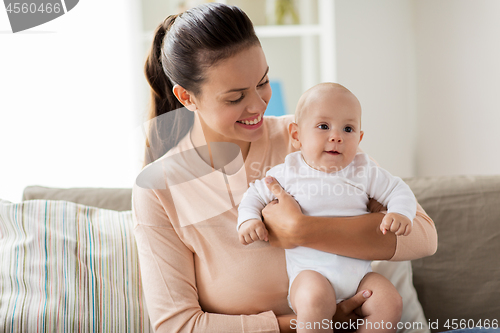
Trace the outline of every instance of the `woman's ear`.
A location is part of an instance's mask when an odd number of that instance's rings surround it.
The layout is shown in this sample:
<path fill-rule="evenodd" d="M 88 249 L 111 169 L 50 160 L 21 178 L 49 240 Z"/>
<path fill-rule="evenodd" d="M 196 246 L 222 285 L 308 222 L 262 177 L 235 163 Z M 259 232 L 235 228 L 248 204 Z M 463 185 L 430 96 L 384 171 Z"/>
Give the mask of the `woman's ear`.
<path fill-rule="evenodd" d="M 188 110 L 192 111 L 196 111 L 197 107 L 195 102 L 194 95 L 181 86 L 177 84 L 173 86 L 173 93 L 182 105 L 183 104 Z"/>
<path fill-rule="evenodd" d="M 290 137 L 292 142 L 292 144 L 295 149 L 299 149 L 301 148 L 301 144 L 299 138 L 299 130 L 298 126 L 295 122 L 291 122 L 293 123 L 290 123 L 288 128 Z"/>

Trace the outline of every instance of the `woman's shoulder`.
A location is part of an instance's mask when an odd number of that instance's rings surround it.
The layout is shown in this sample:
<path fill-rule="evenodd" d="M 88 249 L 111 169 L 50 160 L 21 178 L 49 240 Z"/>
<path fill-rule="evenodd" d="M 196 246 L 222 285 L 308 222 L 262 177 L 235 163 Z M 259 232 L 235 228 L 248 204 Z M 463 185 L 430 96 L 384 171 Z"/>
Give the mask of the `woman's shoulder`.
<path fill-rule="evenodd" d="M 288 126 L 293 121 L 294 115 L 287 115 L 283 116 L 264 116 L 264 135 L 259 140 L 255 142 L 253 150 L 258 152 L 258 154 L 250 154 L 253 159 L 259 161 L 261 171 L 263 168 L 267 169 L 284 161 L 286 155 L 293 151 L 294 151 L 288 132 Z"/>
<path fill-rule="evenodd" d="M 281 135 L 284 136 L 284 135 L 288 136 L 288 127 L 290 123 L 294 121 L 294 115 L 284 115 L 282 116 L 265 116 L 265 119 L 267 123 L 267 125 L 270 131 L 269 132 L 270 136 L 277 136 Z"/>
<path fill-rule="evenodd" d="M 156 160 L 144 166 L 135 179 L 133 190 L 138 195 L 144 195 L 152 197 L 159 196 L 159 192 L 167 190 L 168 186 L 181 181 L 182 177 L 190 179 L 190 176 L 186 176 L 186 170 L 188 170 L 188 165 L 195 165 L 194 161 L 197 156 L 196 151 L 189 145 L 190 141 L 185 136 L 178 144 Z"/>
<path fill-rule="evenodd" d="M 287 154 L 294 151 L 291 143 L 288 130 L 289 126 L 294 120 L 294 115 L 286 115 L 278 117 L 272 116 L 267 116 L 265 117 L 267 125 L 267 132 L 268 138 L 271 144 L 275 145 L 281 149 L 285 148 Z M 280 146 L 284 143 L 284 147 Z"/>

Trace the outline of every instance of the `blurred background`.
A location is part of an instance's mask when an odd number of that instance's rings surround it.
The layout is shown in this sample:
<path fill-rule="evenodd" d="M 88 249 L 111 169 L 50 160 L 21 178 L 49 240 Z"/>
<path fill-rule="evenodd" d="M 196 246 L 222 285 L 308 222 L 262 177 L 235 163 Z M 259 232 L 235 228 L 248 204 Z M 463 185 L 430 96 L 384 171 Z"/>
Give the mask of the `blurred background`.
<path fill-rule="evenodd" d="M 403 177 L 420 176 L 498 174 L 500 170 L 500 156 L 496 152 L 500 145 L 500 98 L 500 0 L 227 0 L 219 1 L 241 7 L 254 22 L 268 61 L 273 90 L 269 114 L 292 114 L 302 92 L 316 83 L 327 81 L 339 82 L 352 91 L 360 100 L 363 110 L 362 128 L 366 132 L 361 147 L 393 174 Z M 143 65 L 156 27 L 166 16 L 207 1 L 203 0 L 81 0 L 73 10 L 55 20 L 23 32 L 12 34 L 6 11 L 0 8 L 0 173 L 0 198 L 16 202 L 20 201 L 24 187 L 31 185 L 58 187 L 131 187 L 142 165 L 143 127 L 148 106 L 149 92 L 143 73 Z"/>

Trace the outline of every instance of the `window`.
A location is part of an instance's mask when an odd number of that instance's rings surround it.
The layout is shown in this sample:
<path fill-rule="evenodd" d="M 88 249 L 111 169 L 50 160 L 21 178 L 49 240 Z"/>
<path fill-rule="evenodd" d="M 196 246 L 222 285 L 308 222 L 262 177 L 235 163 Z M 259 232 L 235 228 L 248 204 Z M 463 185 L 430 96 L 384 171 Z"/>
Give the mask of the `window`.
<path fill-rule="evenodd" d="M 137 142 L 134 135 L 139 128 L 146 105 L 141 105 L 141 86 L 143 61 L 141 52 L 140 27 L 140 6 L 137 0 L 108 0 L 104 1 L 82 1 L 64 15 L 54 20 L 28 30 L 12 34 L 6 11 L 0 7 L 0 142 L 1 146 L 0 179 L 0 198 L 16 202 L 21 200 L 22 189 L 29 185 L 39 185 L 53 187 L 131 187 L 141 165 L 140 157 L 141 143 Z"/>

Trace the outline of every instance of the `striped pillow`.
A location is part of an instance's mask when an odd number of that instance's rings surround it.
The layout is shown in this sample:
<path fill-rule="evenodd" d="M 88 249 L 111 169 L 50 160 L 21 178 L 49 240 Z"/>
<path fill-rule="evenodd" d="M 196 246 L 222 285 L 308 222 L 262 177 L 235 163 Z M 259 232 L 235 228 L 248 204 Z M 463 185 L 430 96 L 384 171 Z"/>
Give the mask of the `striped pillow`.
<path fill-rule="evenodd" d="M 81 205 L 64 201 L 34 200 L 15 204 L 0 199 L 0 332 L 153 332 L 143 300 L 137 250 L 133 233 L 133 221 L 131 211 L 120 212 Z"/>

